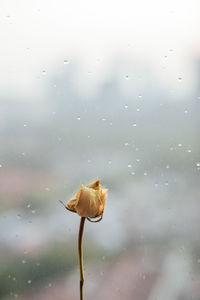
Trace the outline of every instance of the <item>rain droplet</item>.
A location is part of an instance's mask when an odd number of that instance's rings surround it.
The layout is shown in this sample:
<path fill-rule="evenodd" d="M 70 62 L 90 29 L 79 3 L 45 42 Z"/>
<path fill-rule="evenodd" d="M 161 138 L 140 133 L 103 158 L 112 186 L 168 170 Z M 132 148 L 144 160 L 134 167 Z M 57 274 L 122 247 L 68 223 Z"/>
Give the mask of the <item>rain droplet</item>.
<path fill-rule="evenodd" d="M 127 103 L 126 105 L 125 103 L 124 108 L 127 109 L 128 107 Z"/>
<path fill-rule="evenodd" d="M 64 60 L 64 65 L 68 65 L 69 63 L 69 61 L 68 60 Z"/>
<path fill-rule="evenodd" d="M 166 187 L 167 186 L 170 184 L 167 182 L 164 183 Z"/>
<path fill-rule="evenodd" d="M 182 78 L 180 77 L 179 76 L 178 81 L 182 81 Z"/>
<path fill-rule="evenodd" d="M 198 167 L 200 167 L 200 162 L 197 162 L 196 165 Z"/>
<path fill-rule="evenodd" d="M 136 111 L 139 112 L 140 110 L 140 108 L 137 108 Z"/>
<path fill-rule="evenodd" d="M 180 143 L 177 145 L 180 147 L 182 147 L 182 144 Z"/>
<path fill-rule="evenodd" d="M 141 93 L 140 95 L 139 93 L 138 98 L 140 98 L 141 100 L 142 96 Z"/>
<path fill-rule="evenodd" d="M 132 165 L 130 164 L 128 164 L 128 168 L 132 168 Z"/>
<path fill-rule="evenodd" d="M 130 143 L 126 142 L 125 141 L 124 146 L 128 146 L 129 144 Z"/>
<path fill-rule="evenodd" d="M 43 70 L 42 73 L 44 75 L 46 75 L 46 70 Z"/>
<path fill-rule="evenodd" d="M 106 118 L 104 118 L 100 119 L 104 122 L 106 121 Z"/>
<path fill-rule="evenodd" d="M 22 125 L 25 127 L 27 127 L 27 124 Z"/>
<path fill-rule="evenodd" d="M 28 280 L 27 283 L 30 284 L 33 282 L 30 280 Z"/>
<path fill-rule="evenodd" d="M 184 113 L 187 114 L 188 114 L 188 110 L 184 110 Z"/>
<path fill-rule="evenodd" d="M 2 168 L 2 164 L 0 164 L 0 168 Z"/>
<path fill-rule="evenodd" d="M 129 80 L 129 76 L 127 74 L 125 77 L 126 80 Z"/>
<path fill-rule="evenodd" d="M 146 172 L 144 172 L 144 176 L 147 176 L 148 173 Z"/>
<path fill-rule="evenodd" d="M 190 153 L 193 151 L 190 149 L 188 149 L 187 152 Z"/>
<path fill-rule="evenodd" d="M 91 163 L 91 160 L 89 159 L 86 161 L 89 163 Z"/>
<path fill-rule="evenodd" d="M 82 119 L 79 117 L 77 117 L 77 120 L 80 121 Z"/>
<path fill-rule="evenodd" d="M 135 172 L 131 172 L 131 175 L 135 175 Z"/>
<path fill-rule="evenodd" d="M 31 206 L 31 204 L 29 204 L 28 203 L 27 208 L 30 208 Z"/>
<path fill-rule="evenodd" d="M 31 214 L 35 214 L 36 211 L 34 210 L 30 211 L 33 213 Z"/>
<path fill-rule="evenodd" d="M 26 264 L 26 260 L 24 258 L 22 261 L 22 264 Z"/>
<path fill-rule="evenodd" d="M 112 162 L 110 159 L 108 162 L 109 166 Z"/>
<path fill-rule="evenodd" d="M 166 169 L 169 169 L 171 167 L 168 165 L 166 165 Z"/>
<path fill-rule="evenodd" d="M 138 125 L 135 123 L 133 123 L 132 126 L 135 127 Z"/>
<path fill-rule="evenodd" d="M 50 283 L 49 282 L 48 287 L 52 287 L 52 283 Z"/>

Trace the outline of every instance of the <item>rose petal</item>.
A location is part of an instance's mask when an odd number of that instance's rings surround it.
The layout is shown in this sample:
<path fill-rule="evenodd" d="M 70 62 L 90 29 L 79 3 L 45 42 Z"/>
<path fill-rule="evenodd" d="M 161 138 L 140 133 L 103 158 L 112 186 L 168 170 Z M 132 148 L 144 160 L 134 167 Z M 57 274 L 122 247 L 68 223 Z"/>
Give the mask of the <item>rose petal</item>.
<path fill-rule="evenodd" d="M 83 217 L 94 217 L 98 216 L 99 209 L 101 205 L 101 201 L 99 191 L 95 190 L 91 188 L 86 187 L 84 188 L 83 188 L 80 195 L 79 200 L 76 206 L 76 210 L 79 215 Z"/>

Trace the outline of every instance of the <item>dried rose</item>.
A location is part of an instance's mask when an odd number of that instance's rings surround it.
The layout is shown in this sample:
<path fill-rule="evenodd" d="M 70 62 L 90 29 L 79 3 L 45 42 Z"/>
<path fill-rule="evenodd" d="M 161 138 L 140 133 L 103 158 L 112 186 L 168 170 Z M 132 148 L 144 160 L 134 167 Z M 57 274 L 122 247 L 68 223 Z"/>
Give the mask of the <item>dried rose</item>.
<path fill-rule="evenodd" d="M 91 218 L 102 217 L 104 210 L 106 202 L 107 194 L 108 190 L 101 187 L 100 180 L 95 181 L 89 184 L 85 187 L 82 185 L 81 186 L 75 197 L 74 197 L 68 201 L 66 208 L 72 212 L 76 212 L 79 216 L 84 217 Z"/>

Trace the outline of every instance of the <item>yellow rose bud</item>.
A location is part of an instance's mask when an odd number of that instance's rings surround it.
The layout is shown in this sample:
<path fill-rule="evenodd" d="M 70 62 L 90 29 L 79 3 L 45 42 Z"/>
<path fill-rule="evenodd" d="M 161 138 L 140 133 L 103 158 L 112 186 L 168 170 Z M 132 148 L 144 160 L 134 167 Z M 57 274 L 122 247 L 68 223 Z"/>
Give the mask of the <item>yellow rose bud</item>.
<path fill-rule="evenodd" d="M 70 199 L 66 207 L 71 211 L 78 213 L 78 215 L 82 217 L 95 218 L 101 216 L 102 218 L 106 202 L 108 189 L 102 189 L 100 182 L 100 179 L 96 181 L 89 184 L 85 187 L 82 185 L 74 198 Z"/>

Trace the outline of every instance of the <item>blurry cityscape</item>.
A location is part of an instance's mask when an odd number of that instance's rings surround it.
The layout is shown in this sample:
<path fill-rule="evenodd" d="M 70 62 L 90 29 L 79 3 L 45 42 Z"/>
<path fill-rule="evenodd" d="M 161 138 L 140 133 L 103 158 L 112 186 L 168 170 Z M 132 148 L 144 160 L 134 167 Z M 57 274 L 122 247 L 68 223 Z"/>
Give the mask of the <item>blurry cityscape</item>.
<path fill-rule="evenodd" d="M 0 155 L 0 263 L 0 299 L 6 300 L 16 298 L 24 300 L 79 299 L 79 281 L 77 247 L 77 237 L 80 218 L 64 209 L 58 200 L 67 201 L 79 188 L 82 183 L 86 184 L 98 178 L 109 191 L 103 222 L 95 224 L 86 222 L 84 240 L 85 296 L 87 300 L 94 299 L 181 300 L 200 300 L 200 240 L 199 236 L 200 220 L 200 141 L 199 137 L 200 119 L 200 91 L 199 86 L 200 78 L 199 61 L 194 62 L 196 75 L 194 87 L 189 95 L 179 94 L 167 89 L 149 70 L 133 65 L 129 74 L 124 73 L 119 62 L 113 62 L 113 72 L 101 81 L 97 89 L 92 95 L 82 94 L 77 87 L 75 78 L 78 71 L 78 63 L 64 62 L 63 67 L 49 74 L 44 74 L 43 99 L 35 101 L 26 101 L 8 96 L 1 96 L 0 129 L 1 140 Z M 177 86 L 184 86 L 184 78 L 177 78 Z M 82 76 L 93 76 L 87 73 Z"/>

